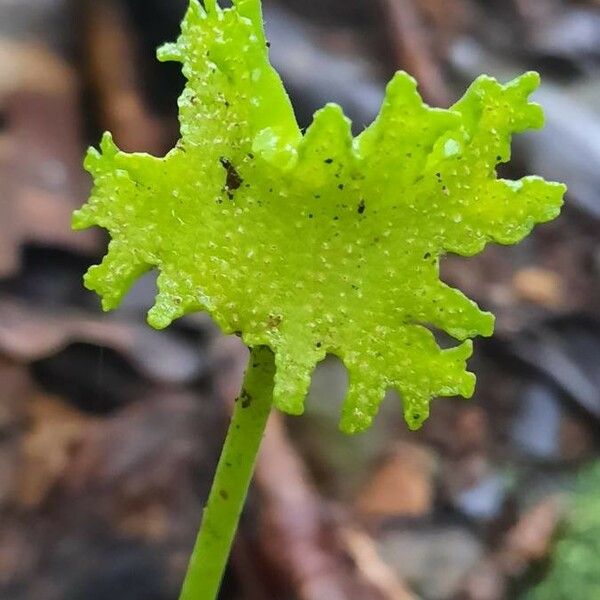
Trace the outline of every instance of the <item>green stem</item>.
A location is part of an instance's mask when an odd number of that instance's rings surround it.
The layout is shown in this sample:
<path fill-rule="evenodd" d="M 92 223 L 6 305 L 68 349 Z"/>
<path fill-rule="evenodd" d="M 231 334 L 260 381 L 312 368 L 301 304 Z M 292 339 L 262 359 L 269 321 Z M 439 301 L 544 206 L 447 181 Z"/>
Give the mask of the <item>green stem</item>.
<path fill-rule="evenodd" d="M 212 600 L 216 599 L 252 476 L 257 455 L 271 409 L 274 371 L 274 359 L 272 351 L 265 347 L 252 349 L 241 393 L 236 403 L 207 504 L 205 508 L 201 525 L 179 600 Z"/>

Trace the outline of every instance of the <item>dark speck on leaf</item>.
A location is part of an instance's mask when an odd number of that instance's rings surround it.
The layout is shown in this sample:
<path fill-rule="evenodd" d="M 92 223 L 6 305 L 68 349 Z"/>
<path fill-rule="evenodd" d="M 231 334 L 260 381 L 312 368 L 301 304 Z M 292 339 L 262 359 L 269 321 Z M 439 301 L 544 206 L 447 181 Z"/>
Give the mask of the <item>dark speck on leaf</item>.
<path fill-rule="evenodd" d="M 328 164 L 332 164 L 333 162 L 333 158 L 328 158 L 324 160 L 324 163 Z"/>
<path fill-rule="evenodd" d="M 308 214 L 308 218 L 311 219 L 313 218 L 313 214 Z"/>
<path fill-rule="evenodd" d="M 283 319 L 281 315 L 270 314 L 268 318 L 268 326 L 272 329 L 278 328 L 280 324 L 281 324 Z"/>
<path fill-rule="evenodd" d="M 338 187 L 339 190 L 343 190 L 344 188 L 344 184 L 339 184 Z"/>
<path fill-rule="evenodd" d="M 365 207 L 365 202 L 366 201 L 362 200 L 359 202 L 358 209 L 357 207 L 358 214 L 363 214 L 365 211 L 366 205 Z"/>
<path fill-rule="evenodd" d="M 321 343 L 320 341 L 316 343 L 316 347 L 319 348 L 323 347 L 322 346 L 322 341 Z"/>
<path fill-rule="evenodd" d="M 226 188 L 228 191 L 228 195 L 231 197 L 232 192 L 238 189 L 243 184 L 243 180 L 235 168 L 229 160 L 225 157 L 221 157 L 220 162 L 223 167 L 226 171 Z"/>
<path fill-rule="evenodd" d="M 247 408 L 251 405 L 252 401 L 252 396 L 244 389 L 242 391 L 240 396 L 242 408 Z"/>
<path fill-rule="evenodd" d="M 227 500 L 229 497 L 228 493 L 224 490 L 220 490 L 220 492 L 219 493 L 222 499 Z"/>
<path fill-rule="evenodd" d="M 431 257 L 431 253 L 430 252 L 426 252 L 423 257 L 425 259 L 429 259 Z"/>
<path fill-rule="evenodd" d="M 266 47 L 269 48 L 271 47 L 271 44 L 268 40 L 266 43 Z"/>

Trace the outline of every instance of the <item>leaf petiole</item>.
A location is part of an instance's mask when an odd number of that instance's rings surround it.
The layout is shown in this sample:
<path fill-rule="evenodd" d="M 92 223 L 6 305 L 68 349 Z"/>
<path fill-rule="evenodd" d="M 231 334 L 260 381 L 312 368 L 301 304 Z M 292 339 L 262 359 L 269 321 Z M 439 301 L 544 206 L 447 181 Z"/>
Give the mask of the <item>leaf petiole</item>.
<path fill-rule="evenodd" d="M 272 406 L 274 367 L 274 354 L 265 346 L 252 349 L 241 392 L 236 403 L 207 504 L 204 510 L 201 526 L 190 561 L 179 600 L 215 600 L 217 596 L 254 469 L 258 452 Z"/>

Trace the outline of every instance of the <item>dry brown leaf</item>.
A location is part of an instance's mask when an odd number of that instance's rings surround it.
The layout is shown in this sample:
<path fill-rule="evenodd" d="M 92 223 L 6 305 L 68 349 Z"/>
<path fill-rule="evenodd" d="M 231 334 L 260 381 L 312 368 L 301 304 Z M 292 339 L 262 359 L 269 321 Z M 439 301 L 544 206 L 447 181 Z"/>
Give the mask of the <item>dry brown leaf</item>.
<path fill-rule="evenodd" d="M 27 399 L 34 393 L 34 386 L 29 377 L 26 367 L 8 360 L 0 354 L 0 428 L 0 511 L 12 504 L 18 495 L 19 479 L 19 441 L 22 427 L 25 420 L 25 407 Z"/>
<path fill-rule="evenodd" d="M 517 295 L 523 299 L 540 305 L 549 308 L 559 308 L 565 304 L 564 288 L 562 280 L 559 274 L 549 270 L 536 267 L 530 267 L 518 270 L 513 279 L 513 286 Z"/>
<path fill-rule="evenodd" d="M 71 213 L 81 202 L 89 185 L 81 168 L 81 135 L 77 78 L 72 68 L 57 55 L 43 45 L 2 40 L 0 44 L 0 105 L 6 124 L 6 130 L 0 138 L 0 277 L 8 276 L 17 270 L 21 245 L 26 242 L 37 242 L 71 248 L 83 252 L 94 252 L 98 247 L 99 236 L 97 232 L 86 233 L 82 236 L 73 234 L 70 227 Z"/>
<path fill-rule="evenodd" d="M 549 554 L 556 529 L 564 512 L 564 500 L 558 496 L 549 496 L 525 512 L 507 534 L 501 553 L 501 559 L 506 573 L 511 576 L 516 576 L 522 573 L 527 566 L 533 562 L 541 560 Z"/>
<path fill-rule="evenodd" d="M 434 454 L 429 448 L 413 442 L 404 441 L 397 444 L 391 453 L 385 459 L 359 494 L 356 504 L 356 510 L 361 516 L 370 518 L 407 517 L 422 517 L 431 511 L 434 494 L 434 476 L 436 465 Z"/>
<path fill-rule="evenodd" d="M 400 589 L 404 594 L 405 588 L 365 544 L 366 537 L 347 536 L 348 530 L 334 518 L 313 486 L 302 460 L 289 440 L 280 414 L 274 412 L 270 418 L 257 464 L 255 483 L 262 498 L 261 525 L 261 546 L 271 566 L 289 582 L 300 600 L 402 600 L 409 596 L 396 594 Z"/>
<path fill-rule="evenodd" d="M 156 332 L 143 323 L 133 323 L 103 316 L 91 316 L 79 311 L 53 311 L 8 300 L 0 300 L 0 351 L 16 360 L 30 362 L 55 354 L 74 342 L 83 342 L 113 349 L 127 358 L 134 367 L 150 380 L 162 383 L 185 383 L 201 375 L 205 366 L 204 358 L 193 343 L 188 345 L 168 332 Z"/>
<path fill-rule="evenodd" d="M 76 78 L 73 70 L 60 58 L 43 44 L 35 42 L 21 42 L 1 37 L 0 42 L 0 103 L 4 102 L 6 97 L 18 91 L 28 92 L 45 95 L 61 95 L 65 93 L 74 93 L 76 89 Z"/>
<path fill-rule="evenodd" d="M 529 565 L 546 557 L 550 552 L 554 535 L 564 513 L 564 500 L 559 496 L 548 496 L 522 514 L 517 522 L 506 534 L 498 550 L 492 552 L 476 565 L 464 581 L 461 592 L 458 597 L 468 600 L 505 600 L 509 579 L 521 576 Z"/>
<path fill-rule="evenodd" d="M 201 433 L 211 429 L 211 421 L 200 422 L 202 400 L 190 392 L 164 389 L 105 418 L 94 421 L 87 430 L 86 436 L 70 464 L 69 472 L 62 487 L 63 499 L 66 503 L 80 502 L 120 534 L 157 542 L 178 535 L 188 536 L 191 532 L 186 529 L 194 519 L 199 507 L 197 494 L 198 476 L 198 462 L 209 454 Z"/>
<path fill-rule="evenodd" d="M 471 453 L 483 452 L 489 440 L 488 414 L 481 405 L 472 404 L 466 406 L 452 407 L 455 413 L 455 418 L 454 425 L 451 429 L 452 441 L 452 451 L 454 455 L 462 456 Z"/>
<path fill-rule="evenodd" d="M 26 509 L 31 510 L 41 505 L 58 481 L 64 477 L 69 466 L 74 452 L 85 437 L 92 419 L 70 407 L 57 398 L 39 395 L 27 403 L 28 430 L 21 440 L 20 480 L 18 498 L 20 505 Z"/>

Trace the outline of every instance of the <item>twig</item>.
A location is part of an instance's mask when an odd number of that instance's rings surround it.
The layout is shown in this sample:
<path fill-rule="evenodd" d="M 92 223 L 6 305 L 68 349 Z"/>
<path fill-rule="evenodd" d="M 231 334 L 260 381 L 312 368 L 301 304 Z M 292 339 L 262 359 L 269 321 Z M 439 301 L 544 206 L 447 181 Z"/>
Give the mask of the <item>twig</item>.
<path fill-rule="evenodd" d="M 450 95 L 437 62 L 427 41 L 422 16 L 412 0 L 380 0 L 388 26 L 394 51 L 396 65 L 404 68 L 418 80 L 424 98 L 434 106 L 448 106 Z"/>
<path fill-rule="evenodd" d="M 410 592 L 406 586 L 402 584 L 391 568 L 380 557 L 373 539 L 364 532 L 356 528 L 343 528 L 342 533 L 343 539 L 357 567 L 372 583 L 377 585 L 379 589 L 385 592 L 387 598 L 398 600 L 416 600 L 416 596 Z"/>
<path fill-rule="evenodd" d="M 87 1 L 84 6 L 85 42 L 85 54 L 90 83 L 98 103 L 102 127 L 113 132 L 115 138 L 123 150 L 143 149 L 153 154 L 161 154 L 169 143 L 169 128 L 167 123 L 152 114 L 148 109 L 142 94 L 135 45 L 131 32 L 126 27 L 126 18 L 114 0 L 105 0 L 101 2 Z"/>

